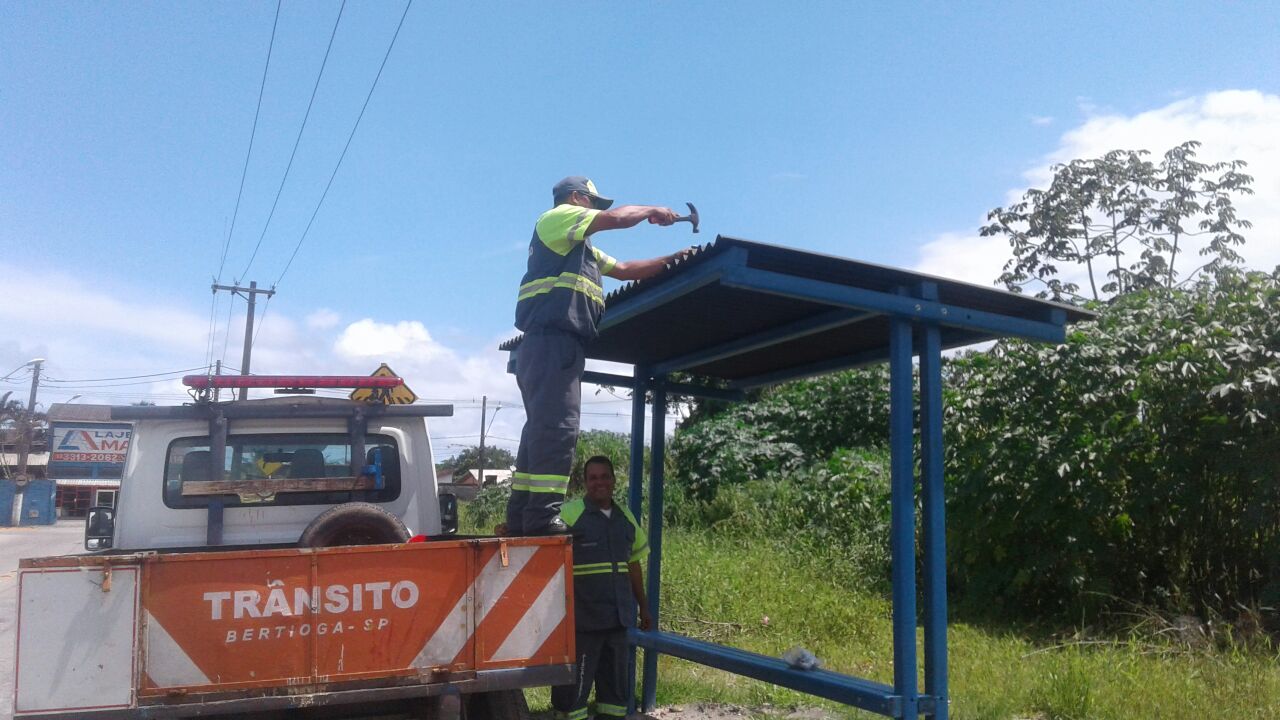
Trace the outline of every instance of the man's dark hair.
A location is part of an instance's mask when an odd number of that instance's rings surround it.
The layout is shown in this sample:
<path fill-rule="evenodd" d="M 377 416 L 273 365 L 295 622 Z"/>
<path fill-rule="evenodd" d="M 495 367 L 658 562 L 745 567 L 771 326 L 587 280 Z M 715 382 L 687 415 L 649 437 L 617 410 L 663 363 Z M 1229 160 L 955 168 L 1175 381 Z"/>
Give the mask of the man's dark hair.
<path fill-rule="evenodd" d="M 608 467 L 611 476 L 617 477 L 612 461 L 608 457 L 601 455 L 596 455 L 588 459 L 583 465 L 583 473 L 584 479 L 587 472 L 587 468 L 592 464 L 602 464 Z"/>

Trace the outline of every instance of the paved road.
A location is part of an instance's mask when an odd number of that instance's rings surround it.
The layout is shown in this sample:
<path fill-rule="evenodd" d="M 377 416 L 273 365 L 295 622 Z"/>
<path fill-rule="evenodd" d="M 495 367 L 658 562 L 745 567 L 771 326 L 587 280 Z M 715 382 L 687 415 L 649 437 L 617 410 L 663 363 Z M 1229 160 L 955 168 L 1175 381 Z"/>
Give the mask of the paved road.
<path fill-rule="evenodd" d="M 14 627 L 17 597 L 17 567 L 19 558 L 63 555 L 83 552 L 83 519 L 62 520 L 52 526 L 9 528 L 0 528 L 0 718 L 9 719 L 12 715 L 12 702 L 14 659 Z"/>

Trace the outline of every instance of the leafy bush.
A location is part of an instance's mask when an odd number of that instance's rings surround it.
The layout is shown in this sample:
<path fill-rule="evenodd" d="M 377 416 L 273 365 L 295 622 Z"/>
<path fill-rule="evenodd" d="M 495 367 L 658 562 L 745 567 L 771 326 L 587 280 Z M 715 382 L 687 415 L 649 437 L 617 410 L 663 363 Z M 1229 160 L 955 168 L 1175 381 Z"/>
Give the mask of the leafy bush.
<path fill-rule="evenodd" d="M 625 498 L 629 474 L 630 440 L 629 435 L 600 430 L 591 430 L 580 433 L 575 452 L 575 461 L 571 473 L 569 496 L 582 495 L 583 466 L 586 460 L 597 455 L 608 457 L 614 463 L 619 500 Z M 489 534 L 497 524 L 505 521 L 506 504 L 510 494 L 510 486 L 488 486 L 480 490 L 474 500 L 463 504 L 461 523 L 464 531 L 480 534 Z M 646 447 L 644 461 L 647 472 L 649 462 L 649 454 Z"/>
<path fill-rule="evenodd" d="M 887 372 L 881 367 L 840 373 L 781 386 L 754 403 L 743 405 L 677 432 L 671 444 L 672 480 L 694 499 L 704 502 L 712 500 L 722 485 L 743 483 L 752 480 L 773 480 L 816 460 L 825 460 L 841 447 L 879 446 L 887 442 L 888 414 Z"/>
<path fill-rule="evenodd" d="M 839 581 L 852 587 L 882 587 L 888 577 L 889 475 L 888 452 L 881 449 L 838 450 L 830 459 L 790 470 L 772 478 L 719 485 L 707 499 L 677 496 L 666 505 L 668 522 L 675 527 L 708 528 L 719 535 L 737 537 L 751 543 L 766 542 L 781 552 L 796 553 L 828 560 L 830 567 L 839 567 Z"/>
<path fill-rule="evenodd" d="M 958 589 L 969 606 L 1034 615 L 1072 613 L 1115 597 L 1176 609 L 1198 610 L 1280 600 L 1280 425 L 1280 278 L 1276 274 L 1226 275 L 1217 284 L 1131 294 L 1106 307 L 1098 321 L 1075 329 L 1062 346 L 1001 342 L 989 352 L 970 354 L 951 363 L 946 422 L 950 566 Z"/>

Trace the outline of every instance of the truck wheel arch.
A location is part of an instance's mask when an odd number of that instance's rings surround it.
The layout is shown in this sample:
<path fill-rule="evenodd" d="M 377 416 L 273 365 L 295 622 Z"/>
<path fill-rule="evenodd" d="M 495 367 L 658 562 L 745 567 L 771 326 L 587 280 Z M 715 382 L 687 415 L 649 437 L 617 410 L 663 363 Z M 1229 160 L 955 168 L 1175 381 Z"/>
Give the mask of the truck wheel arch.
<path fill-rule="evenodd" d="M 522 690 L 512 690 L 492 691 L 466 696 L 465 720 L 529 720 L 531 716 Z"/>
<path fill-rule="evenodd" d="M 399 518 L 377 505 L 364 502 L 351 502 L 335 506 L 318 515 L 301 534 L 298 543 L 300 547 L 319 548 L 336 546 L 405 543 L 410 537 L 409 530 Z"/>

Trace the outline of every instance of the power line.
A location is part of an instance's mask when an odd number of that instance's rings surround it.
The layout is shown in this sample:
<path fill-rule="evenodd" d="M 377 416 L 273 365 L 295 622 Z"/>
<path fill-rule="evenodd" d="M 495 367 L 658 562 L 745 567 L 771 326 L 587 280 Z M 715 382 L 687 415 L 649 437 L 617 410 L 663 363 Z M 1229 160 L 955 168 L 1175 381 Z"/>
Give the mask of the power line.
<path fill-rule="evenodd" d="M 283 176 L 262 232 L 255 246 L 248 263 L 240 276 L 241 279 L 246 278 L 259 250 L 267 232 L 288 177 L 313 106 L 314 102 L 340 22 L 347 1 L 343 0 L 332 30 L 329 40 L 309 101 L 308 105 Z"/>
<path fill-rule="evenodd" d="M 277 280 L 272 287 L 278 286 L 289 269 L 304 241 L 318 213 L 324 202 L 363 117 L 385 67 L 408 12 L 412 5 L 413 0 L 408 1 L 366 98 L 333 171 L 319 200 L 294 250 Z"/>
<path fill-rule="evenodd" d="M 224 268 L 241 201 L 257 127 L 270 64 L 282 1 L 278 0 L 271 35 L 267 56 L 262 75 L 250 140 L 242 170 L 242 174 L 230 228 L 225 241 L 218 271 L 215 278 L 215 284 L 221 283 L 221 273 Z"/>
<path fill-rule="evenodd" d="M 232 219 L 225 239 L 220 261 L 214 280 L 215 285 L 221 283 L 221 274 L 224 269 L 240 206 L 256 134 L 265 87 L 277 29 L 282 0 L 278 0 L 274 18 L 268 50 L 260 85 L 250 139 L 242 169 L 242 173 Z M 219 299 L 215 290 L 212 295 L 205 363 L 211 366 L 214 352 L 216 320 Z"/>

